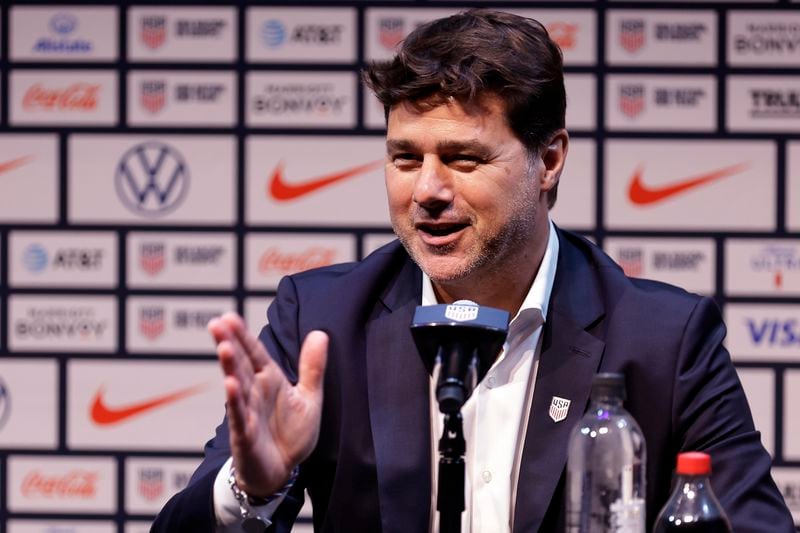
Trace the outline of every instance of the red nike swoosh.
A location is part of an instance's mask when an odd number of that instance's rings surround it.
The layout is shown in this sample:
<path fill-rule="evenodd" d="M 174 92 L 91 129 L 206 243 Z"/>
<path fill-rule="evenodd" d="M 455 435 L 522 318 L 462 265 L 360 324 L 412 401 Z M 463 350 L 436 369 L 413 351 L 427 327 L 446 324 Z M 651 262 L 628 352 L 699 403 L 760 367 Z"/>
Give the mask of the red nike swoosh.
<path fill-rule="evenodd" d="M 268 192 L 276 201 L 288 201 L 296 199 L 306 195 L 337 182 L 370 171 L 385 163 L 383 159 L 331 174 L 311 179 L 301 184 L 289 184 L 284 181 L 283 172 L 284 163 L 282 160 L 274 170 L 269 181 L 269 187 Z"/>
<path fill-rule="evenodd" d="M 25 164 L 33 158 L 33 156 L 24 156 L 14 159 L 10 160 L 0 163 L 0 174 L 10 171 L 16 168 Z"/>
<path fill-rule="evenodd" d="M 208 384 L 200 384 L 147 400 L 119 407 L 111 407 L 107 406 L 104 398 L 104 387 L 100 387 L 95 395 L 90 410 L 91 418 L 97 425 L 111 425 L 119 423 L 133 417 L 180 400 L 197 393 L 206 388 Z"/>
<path fill-rule="evenodd" d="M 632 177 L 628 191 L 629 198 L 634 204 L 645 205 L 656 203 L 694 188 L 731 175 L 741 172 L 749 167 L 751 163 L 741 163 L 727 167 L 698 176 L 682 179 L 670 185 L 658 188 L 647 187 L 642 181 L 643 165 L 638 167 Z"/>

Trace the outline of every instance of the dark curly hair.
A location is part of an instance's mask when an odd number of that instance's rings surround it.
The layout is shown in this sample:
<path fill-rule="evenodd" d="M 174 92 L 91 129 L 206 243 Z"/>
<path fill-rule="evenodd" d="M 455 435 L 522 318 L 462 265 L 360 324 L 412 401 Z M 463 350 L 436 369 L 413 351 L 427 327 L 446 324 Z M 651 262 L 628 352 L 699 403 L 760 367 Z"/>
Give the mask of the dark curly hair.
<path fill-rule="evenodd" d="M 424 102 L 437 105 L 452 97 L 462 103 L 478 103 L 481 95 L 489 93 L 498 95 L 505 102 L 505 114 L 511 129 L 533 155 L 543 148 L 554 133 L 565 126 L 566 97 L 563 78 L 563 62 L 560 49 L 550 38 L 544 26 L 535 20 L 507 13 L 483 9 L 473 9 L 421 25 L 404 40 L 398 54 L 390 61 L 371 63 L 361 75 L 383 105 L 387 118 L 391 108 L 402 101 Z M 553 207 L 556 197 L 556 187 L 548 193 L 548 206 Z"/>

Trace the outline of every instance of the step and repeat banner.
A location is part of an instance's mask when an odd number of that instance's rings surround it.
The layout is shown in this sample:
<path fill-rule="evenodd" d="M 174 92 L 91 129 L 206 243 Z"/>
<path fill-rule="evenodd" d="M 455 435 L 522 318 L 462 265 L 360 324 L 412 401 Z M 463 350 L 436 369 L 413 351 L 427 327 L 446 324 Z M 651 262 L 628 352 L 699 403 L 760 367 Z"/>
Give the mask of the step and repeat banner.
<path fill-rule="evenodd" d="M 265 311 L 282 276 L 313 267 L 359 259 L 392 238 L 383 187 L 383 110 L 360 83 L 358 71 L 367 61 L 390 58 L 398 42 L 418 24 L 460 10 L 457 2 L 392 1 L 382 2 L 341 1 L 139 5 L 134 2 L 49 5 L 7 2 L 0 8 L 0 476 L 0 533 L 55 532 L 140 533 L 171 494 L 185 485 L 224 410 L 221 376 L 205 326 L 210 317 L 237 308 L 254 331 L 265 323 Z M 739 371 L 765 445 L 775 459 L 774 476 L 800 524 L 800 2 L 687 2 L 471 2 L 532 16 L 544 23 L 564 52 L 571 147 L 553 219 L 601 244 L 632 275 L 666 281 L 717 298 L 730 329 L 726 342 Z M 298 530 L 310 529 L 307 509 Z"/>

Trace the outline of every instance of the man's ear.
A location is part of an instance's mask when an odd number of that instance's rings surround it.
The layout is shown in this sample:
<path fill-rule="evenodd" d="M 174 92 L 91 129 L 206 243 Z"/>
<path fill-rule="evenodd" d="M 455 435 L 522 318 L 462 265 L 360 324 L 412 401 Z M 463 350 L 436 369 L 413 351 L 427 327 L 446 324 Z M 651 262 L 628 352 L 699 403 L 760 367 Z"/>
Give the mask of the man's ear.
<path fill-rule="evenodd" d="M 557 185 L 567 156 L 569 141 L 569 137 L 566 129 L 558 129 L 551 137 L 548 143 L 542 148 L 540 156 L 544 166 L 544 172 L 541 177 L 540 188 L 542 192 L 547 192 Z"/>

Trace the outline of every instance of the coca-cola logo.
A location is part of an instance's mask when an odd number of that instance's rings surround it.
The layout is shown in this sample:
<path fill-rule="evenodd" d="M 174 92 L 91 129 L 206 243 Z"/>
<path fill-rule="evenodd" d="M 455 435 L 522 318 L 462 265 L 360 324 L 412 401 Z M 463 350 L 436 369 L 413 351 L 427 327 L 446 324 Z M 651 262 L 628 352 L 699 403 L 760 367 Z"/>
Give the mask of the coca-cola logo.
<path fill-rule="evenodd" d="M 98 473 L 79 469 L 75 469 L 62 474 L 46 474 L 35 470 L 26 475 L 21 486 L 22 495 L 27 498 L 41 497 L 50 498 L 90 499 L 97 495 Z"/>
<path fill-rule="evenodd" d="M 278 272 L 285 274 L 300 272 L 310 269 L 329 265 L 333 263 L 336 256 L 337 251 L 331 248 L 313 247 L 303 251 L 293 253 L 289 252 L 285 252 L 273 247 L 266 250 L 262 255 L 259 261 L 259 272 L 264 273 Z"/>
<path fill-rule="evenodd" d="M 57 88 L 49 89 L 38 83 L 30 87 L 25 93 L 22 104 L 23 108 L 28 110 L 35 109 L 77 111 L 91 111 L 97 108 L 100 85 L 78 82 L 70 85 L 65 88 Z"/>

